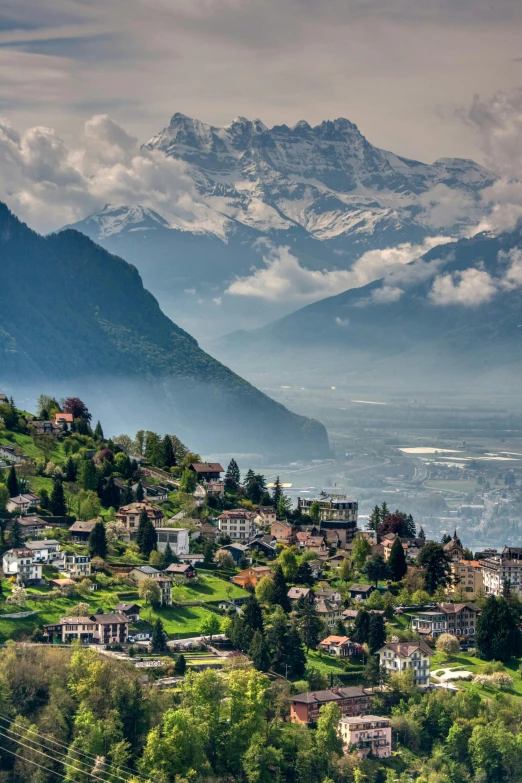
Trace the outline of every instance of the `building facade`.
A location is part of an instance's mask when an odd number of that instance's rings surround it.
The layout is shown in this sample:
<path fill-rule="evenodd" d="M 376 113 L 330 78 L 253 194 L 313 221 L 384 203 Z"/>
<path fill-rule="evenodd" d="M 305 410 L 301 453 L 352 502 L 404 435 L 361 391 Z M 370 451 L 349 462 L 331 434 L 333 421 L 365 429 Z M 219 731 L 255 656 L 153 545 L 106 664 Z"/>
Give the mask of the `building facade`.
<path fill-rule="evenodd" d="M 522 591 L 522 561 L 517 559 L 509 558 L 499 555 L 481 560 L 480 565 L 482 573 L 484 591 L 486 595 L 490 595 L 499 596 L 505 594 L 508 589 L 521 595 Z"/>
<path fill-rule="evenodd" d="M 371 701 L 371 695 L 360 686 L 342 687 L 319 691 L 302 693 L 291 697 L 290 710 L 290 721 L 306 724 L 316 723 L 322 707 L 329 703 L 334 702 L 338 705 L 343 717 L 361 716 L 369 712 Z"/>
<path fill-rule="evenodd" d="M 128 636 L 129 619 L 122 614 L 100 614 L 100 615 L 66 617 L 61 617 L 59 623 L 45 625 L 43 631 L 44 635 L 49 642 L 55 642 L 68 643 L 74 639 L 78 639 L 84 643 L 98 643 L 102 644 L 127 643 Z"/>
<path fill-rule="evenodd" d="M 39 582 L 42 578 L 42 563 L 34 560 L 32 551 L 25 547 L 10 549 L 4 553 L 2 562 L 4 577 L 15 576 L 18 582 L 22 584 L 31 584 Z"/>
<path fill-rule="evenodd" d="M 343 747 L 346 752 L 354 747 L 362 759 L 371 753 L 374 757 L 387 758 L 391 756 L 391 728 L 390 719 L 371 715 L 341 718 L 339 725 L 339 732 L 343 742 Z"/>
<path fill-rule="evenodd" d="M 157 541 L 157 547 L 160 552 L 164 553 L 168 543 L 173 553 L 177 555 L 189 553 L 189 547 L 190 531 L 186 528 L 178 528 L 156 527 Z"/>
<path fill-rule="evenodd" d="M 229 536 L 232 541 L 248 541 L 254 538 L 257 532 L 255 521 L 255 514 L 244 509 L 234 509 L 222 513 L 218 518 L 218 527 L 221 536 Z"/>
<path fill-rule="evenodd" d="M 433 653 L 432 649 L 423 641 L 418 642 L 389 643 L 382 647 L 378 652 L 381 667 L 384 667 L 388 673 L 397 673 L 402 674 L 408 669 L 413 669 L 415 685 L 422 687 L 428 686 L 430 681 L 430 658 Z"/>
<path fill-rule="evenodd" d="M 157 506 L 148 503 L 140 502 L 136 502 L 121 507 L 116 515 L 117 520 L 121 522 L 125 528 L 125 533 L 122 540 L 130 541 L 132 537 L 136 535 L 139 525 L 141 515 L 145 510 L 148 517 L 152 522 L 155 528 L 161 527 L 164 517 L 162 510 Z"/>

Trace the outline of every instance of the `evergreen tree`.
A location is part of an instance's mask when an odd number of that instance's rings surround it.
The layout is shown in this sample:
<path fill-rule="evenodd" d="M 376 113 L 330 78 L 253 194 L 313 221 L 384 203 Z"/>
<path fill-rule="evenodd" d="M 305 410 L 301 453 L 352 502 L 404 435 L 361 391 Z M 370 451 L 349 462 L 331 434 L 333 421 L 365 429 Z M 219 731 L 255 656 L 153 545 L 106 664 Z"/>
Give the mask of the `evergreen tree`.
<path fill-rule="evenodd" d="M 279 476 L 277 476 L 274 484 L 272 498 L 272 503 L 276 510 L 278 510 L 279 502 L 283 494 L 282 486 L 280 480 Z"/>
<path fill-rule="evenodd" d="M 225 482 L 227 487 L 234 490 L 238 488 L 240 484 L 241 479 L 240 475 L 240 471 L 236 461 L 232 458 L 230 461 L 225 474 Z"/>
<path fill-rule="evenodd" d="M 298 585 L 310 586 L 314 583 L 312 571 L 308 561 L 300 563 L 297 568 L 295 580 Z"/>
<path fill-rule="evenodd" d="M 144 526 L 142 533 L 140 549 L 141 554 L 147 559 L 150 557 L 150 553 L 157 548 L 157 535 L 152 521 L 148 519 Z"/>
<path fill-rule="evenodd" d="M 130 504 L 134 501 L 134 495 L 131 487 L 127 485 L 125 489 L 120 493 L 120 504 L 123 506 Z"/>
<path fill-rule="evenodd" d="M 40 492 L 40 505 L 42 509 L 47 510 L 49 507 L 49 494 L 47 490 L 48 489 L 43 488 Z"/>
<path fill-rule="evenodd" d="M 173 559 L 174 555 L 169 542 L 167 542 L 164 553 L 164 563 L 165 569 L 175 561 Z"/>
<path fill-rule="evenodd" d="M 336 622 L 334 633 L 339 636 L 346 636 L 347 634 L 347 630 L 344 622 L 340 617 Z"/>
<path fill-rule="evenodd" d="M 383 679 L 382 680 L 383 673 L 381 669 L 379 655 L 371 654 L 368 659 L 363 671 L 363 676 L 364 682 L 367 686 L 374 687 L 382 683 Z"/>
<path fill-rule="evenodd" d="M 9 493 L 9 497 L 16 497 L 19 493 L 19 485 L 15 467 L 14 468 L 14 464 L 10 469 L 8 474 L 7 485 Z"/>
<path fill-rule="evenodd" d="M 144 491 L 143 486 L 141 480 L 139 480 L 137 485 L 136 492 L 136 501 L 139 502 L 143 502 L 144 498 Z"/>
<path fill-rule="evenodd" d="M 260 604 L 255 595 L 250 595 L 245 602 L 240 615 L 243 625 L 248 626 L 254 634 L 257 631 L 263 632 L 264 626 L 263 616 Z"/>
<path fill-rule="evenodd" d="M 522 651 L 522 636 L 518 624 L 517 616 L 504 597 L 489 596 L 484 608 L 478 619 L 474 640 L 480 657 L 486 660 L 494 660 L 506 663 L 512 657 L 518 657 Z"/>
<path fill-rule="evenodd" d="M 374 583 L 377 588 L 378 580 L 384 580 L 390 578 L 390 570 L 382 555 L 376 554 L 371 557 L 365 564 L 364 571 L 370 581 Z"/>
<path fill-rule="evenodd" d="M 407 564 L 403 546 L 399 537 L 397 537 L 394 542 L 390 552 L 390 555 L 387 562 L 392 576 L 392 579 L 397 582 L 403 578 L 407 572 Z"/>
<path fill-rule="evenodd" d="M 97 489 L 98 479 L 94 462 L 90 459 L 88 459 L 84 461 L 83 460 L 80 471 L 80 482 L 82 489 L 96 491 Z"/>
<path fill-rule="evenodd" d="M 303 675 L 306 667 L 306 658 L 299 634 L 295 628 L 289 628 L 287 615 L 279 607 L 272 616 L 272 623 L 267 632 L 267 641 L 269 645 L 272 667 L 275 672 L 288 678 Z"/>
<path fill-rule="evenodd" d="M 204 565 L 207 566 L 213 563 L 213 548 L 211 543 L 208 540 L 204 542 L 203 547 Z"/>
<path fill-rule="evenodd" d="M 291 662 L 292 677 L 295 678 L 304 676 L 306 669 L 306 656 L 299 631 L 293 626 L 291 626 L 288 632 L 288 650 L 287 654 Z"/>
<path fill-rule="evenodd" d="M 270 668 L 270 649 L 262 632 L 258 630 L 254 635 L 249 650 L 249 655 L 251 658 L 254 666 L 258 671 L 267 672 Z"/>
<path fill-rule="evenodd" d="M 118 488 L 115 483 L 112 474 L 107 480 L 104 487 L 102 499 L 103 504 L 108 508 L 112 507 L 114 508 L 118 508 L 120 504 L 120 493 Z"/>
<path fill-rule="evenodd" d="M 424 539 L 426 538 L 425 533 L 422 526 L 421 526 L 418 533 L 418 537 Z"/>
<path fill-rule="evenodd" d="M 163 439 L 161 445 L 162 454 L 163 458 L 163 465 L 168 468 L 174 467 L 176 464 L 176 459 L 173 446 L 172 439 L 170 435 L 166 434 Z"/>
<path fill-rule="evenodd" d="M 11 547 L 16 548 L 22 546 L 22 534 L 21 527 L 17 518 L 15 518 L 11 529 L 9 538 Z"/>
<path fill-rule="evenodd" d="M 290 601 L 288 597 L 288 586 L 281 566 L 277 564 L 273 573 L 273 581 L 272 602 L 274 605 L 278 605 L 282 607 L 284 611 L 289 612 L 290 610 Z"/>
<path fill-rule="evenodd" d="M 319 502 L 315 501 L 311 503 L 310 510 L 310 514 L 309 514 L 312 521 L 313 522 L 317 524 L 320 520 L 320 507 Z"/>
<path fill-rule="evenodd" d="M 370 620 L 370 613 L 363 609 L 360 609 L 357 614 L 355 620 L 353 630 L 351 634 L 351 639 L 360 644 L 368 643 Z"/>
<path fill-rule="evenodd" d="M 66 515 L 67 511 L 62 481 L 58 479 L 54 481 L 54 482 L 49 504 L 52 515 L 55 516 L 62 517 Z"/>
<path fill-rule="evenodd" d="M 426 590 L 432 595 L 439 587 L 445 587 L 451 582 L 450 566 L 450 562 L 449 558 L 441 545 L 434 542 L 429 542 L 421 549 L 417 559 L 419 565 L 425 569 L 425 582 Z"/>
<path fill-rule="evenodd" d="M 187 666 L 186 660 L 184 655 L 181 652 L 176 659 L 174 666 L 174 674 L 177 676 L 184 676 Z"/>
<path fill-rule="evenodd" d="M 107 543 L 105 525 L 99 520 L 95 525 L 89 536 L 89 552 L 92 558 L 96 556 L 105 559 L 107 554 Z"/>
<path fill-rule="evenodd" d="M 158 617 L 155 622 L 153 628 L 151 643 L 151 652 L 156 653 L 161 653 L 167 651 L 167 640 L 163 625 L 162 620 Z"/>
<path fill-rule="evenodd" d="M 75 482 L 77 477 L 78 471 L 77 465 L 75 460 L 70 456 L 69 456 L 66 462 L 65 467 L 65 480 L 68 482 Z"/>
<path fill-rule="evenodd" d="M 368 635 L 368 645 L 371 653 L 374 653 L 383 646 L 386 640 L 386 633 L 384 617 L 375 613 L 370 614 L 370 619 Z"/>
<path fill-rule="evenodd" d="M 373 510 L 371 515 L 370 515 L 368 524 L 368 528 L 377 532 L 377 531 L 382 520 L 381 517 L 381 509 L 377 504 Z"/>
<path fill-rule="evenodd" d="M 104 436 L 102 427 L 100 421 L 98 421 L 95 428 L 94 433 L 95 438 L 102 440 L 103 440 Z"/>
<path fill-rule="evenodd" d="M 311 602 L 305 599 L 303 603 L 297 610 L 297 617 L 296 624 L 302 641 L 305 646 L 307 653 L 310 647 L 315 648 L 320 640 L 323 632 L 323 623 L 314 606 Z"/>

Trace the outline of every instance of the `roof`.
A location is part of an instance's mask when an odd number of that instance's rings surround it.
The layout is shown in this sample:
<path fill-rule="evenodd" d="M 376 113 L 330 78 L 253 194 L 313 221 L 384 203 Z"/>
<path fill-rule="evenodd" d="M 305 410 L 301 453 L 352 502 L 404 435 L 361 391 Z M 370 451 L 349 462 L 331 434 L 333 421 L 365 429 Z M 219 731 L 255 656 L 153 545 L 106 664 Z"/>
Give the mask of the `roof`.
<path fill-rule="evenodd" d="M 251 519 L 255 518 L 256 515 L 246 509 L 231 509 L 223 512 L 217 519 L 238 519 L 242 518 Z"/>
<path fill-rule="evenodd" d="M 129 619 L 125 616 L 121 614 L 113 613 L 115 614 L 97 614 L 92 616 L 98 624 L 105 625 L 116 623 L 129 623 Z"/>
<path fill-rule="evenodd" d="M 353 686 L 349 687 L 337 688 L 333 690 L 320 690 L 313 692 L 308 692 L 295 695 L 291 697 L 291 701 L 295 702 L 308 704 L 312 705 L 325 703 L 333 701 L 337 701 L 348 698 L 359 698 L 367 695 L 366 691 L 360 686 Z"/>
<path fill-rule="evenodd" d="M 192 463 L 190 466 L 194 471 L 198 473 L 213 472 L 224 472 L 224 468 L 222 467 L 220 463 L 201 462 L 197 463 Z"/>
<path fill-rule="evenodd" d="M 121 602 L 114 607 L 114 611 L 118 614 L 122 612 L 129 611 L 136 609 L 140 610 L 141 607 L 135 603 L 127 602 Z"/>
<path fill-rule="evenodd" d="M 330 635 L 320 642 L 320 645 L 327 645 L 340 646 L 344 644 L 350 643 L 349 637 L 343 636 Z"/>
<path fill-rule="evenodd" d="M 464 565 L 471 566 L 474 568 L 480 568 L 481 566 L 481 562 L 477 560 L 471 560 L 461 559 L 455 564 L 458 565 Z"/>
<path fill-rule="evenodd" d="M 315 608 L 317 613 L 331 613 L 337 611 L 339 608 L 337 604 L 334 604 L 327 600 L 322 599 L 316 603 Z"/>
<path fill-rule="evenodd" d="M 69 423 L 73 423 L 74 419 L 74 417 L 72 413 L 56 413 L 55 416 L 55 421 L 64 421 Z"/>
<path fill-rule="evenodd" d="M 188 569 L 193 568 L 192 563 L 184 563 L 186 564 L 181 563 L 177 564 L 178 563 L 171 563 L 165 570 L 164 568 L 165 573 L 185 573 Z"/>
<path fill-rule="evenodd" d="M 118 514 L 139 513 L 146 509 L 147 514 L 155 514 L 159 513 L 163 517 L 163 513 L 160 508 L 149 503 L 141 502 L 134 502 L 120 507 Z"/>
<path fill-rule="evenodd" d="M 379 650 L 376 652 L 380 652 L 385 649 L 390 649 L 394 652 L 401 658 L 409 657 L 411 655 L 417 650 L 419 649 L 423 652 L 429 655 L 434 655 L 433 650 L 422 640 L 418 642 L 405 642 L 389 643 L 385 645 Z"/>
<path fill-rule="evenodd" d="M 159 570 L 151 566 L 147 565 L 142 565 L 144 566 L 135 566 L 132 570 L 137 570 L 143 573 L 151 575 L 159 574 Z"/>
<path fill-rule="evenodd" d="M 81 624 L 94 623 L 93 617 L 89 616 L 69 616 L 65 617 L 60 617 L 60 624 Z"/>
<path fill-rule="evenodd" d="M 36 516 L 28 516 L 24 517 L 20 517 L 16 519 L 21 527 L 33 527 L 39 525 L 47 526 L 48 522 L 44 521 L 43 519 Z"/>
<path fill-rule="evenodd" d="M 69 578 L 52 578 L 54 579 L 50 579 L 50 581 L 60 587 L 77 584 L 75 582 L 75 581 Z"/>
<path fill-rule="evenodd" d="M 466 608 L 472 611 L 478 612 L 482 611 L 477 606 L 471 603 L 457 603 L 455 604 L 447 602 L 443 602 L 438 605 L 442 611 L 447 614 L 456 614 Z"/>
<path fill-rule="evenodd" d="M 383 717 L 372 715 L 363 715 L 365 716 L 353 717 L 341 717 L 340 722 L 347 724 L 357 724 L 369 722 L 383 722 L 390 723 L 390 717 Z"/>
<path fill-rule="evenodd" d="M 372 585 L 354 584 L 348 588 L 350 592 L 354 592 L 365 593 L 370 591 L 374 589 Z"/>
<path fill-rule="evenodd" d="M 287 595 L 291 600 L 300 598 L 302 596 L 307 597 L 310 593 L 310 588 L 295 587 L 291 587 L 288 591 Z"/>
<path fill-rule="evenodd" d="M 14 548 L 4 553 L 4 555 L 11 555 L 17 557 L 27 557 L 32 556 L 32 551 L 24 547 L 20 547 L 18 548 Z"/>
<path fill-rule="evenodd" d="M 47 548 L 49 546 L 55 546 L 60 545 L 58 541 L 51 539 L 47 540 L 31 541 L 26 542 L 25 546 L 29 549 L 34 550 Z"/>
<path fill-rule="evenodd" d="M 89 521 L 77 521 L 69 528 L 69 532 L 86 532 L 90 533 L 94 528 L 96 524 L 96 520 L 91 520 Z"/>

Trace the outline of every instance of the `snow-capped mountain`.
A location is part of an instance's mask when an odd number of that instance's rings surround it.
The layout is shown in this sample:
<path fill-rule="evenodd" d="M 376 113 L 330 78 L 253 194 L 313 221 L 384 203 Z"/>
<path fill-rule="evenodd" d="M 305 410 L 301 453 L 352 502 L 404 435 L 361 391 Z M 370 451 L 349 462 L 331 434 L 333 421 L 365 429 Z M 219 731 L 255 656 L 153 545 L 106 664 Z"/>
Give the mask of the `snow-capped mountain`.
<path fill-rule="evenodd" d="M 496 175 L 470 160 L 444 158 L 430 165 L 404 158 L 371 145 L 352 122 L 342 118 L 312 126 L 302 120 L 292 127 L 281 125 L 269 129 L 259 120 L 237 119 L 225 127 L 214 127 L 176 112 L 169 125 L 143 147 L 143 155 L 160 153 L 183 163 L 184 179 L 191 184 L 190 196 L 173 203 L 152 197 L 145 206 L 111 205 L 73 226 L 136 265 L 166 311 L 199 337 L 206 337 L 199 315 L 194 317 L 194 296 L 216 309 L 232 280 L 264 266 L 263 256 L 267 240 L 272 247 L 289 246 L 301 265 L 312 270 L 348 269 L 365 251 L 396 246 L 401 243 L 421 244 L 426 238 L 440 235 L 460 237 L 481 220 L 485 211 L 480 192 L 495 181 Z M 292 304 L 278 306 L 262 301 L 244 303 L 234 296 L 234 307 L 224 316 L 215 311 L 211 330 L 229 331 L 237 326 L 255 326 L 292 309 Z"/>

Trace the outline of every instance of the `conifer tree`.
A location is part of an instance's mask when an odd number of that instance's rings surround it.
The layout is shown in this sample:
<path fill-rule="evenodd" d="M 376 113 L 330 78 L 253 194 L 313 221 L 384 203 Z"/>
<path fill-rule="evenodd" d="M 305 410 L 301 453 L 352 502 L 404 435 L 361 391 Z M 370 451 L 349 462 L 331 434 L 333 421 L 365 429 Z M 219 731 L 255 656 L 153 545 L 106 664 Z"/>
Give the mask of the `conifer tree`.
<path fill-rule="evenodd" d="M 161 448 L 163 459 L 163 465 L 168 468 L 174 467 L 176 464 L 176 459 L 173 446 L 172 439 L 170 435 L 166 434 L 162 439 Z"/>
<path fill-rule="evenodd" d="M 373 612 L 370 616 L 368 635 L 368 645 L 371 653 L 373 654 L 383 646 L 386 640 L 386 633 L 384 617 Z"/>
<path fill-rule="evenodd" d="M 80 482 L 82 489 L 96 491 L 97 489 L 98 479 L 94 463 L 91 458 L 82 462 L 80 473 Z"/>
<path fill-rule="evenodd" d="M 164 553 L 164 564 L 165 568 L 166 568 L 174 562 L 174 554 L 171 547 L 169 542 L 167 542 Z"/>
<path fill-rule="evenodd" d="M 21 527 L 17 518 L 15 518 L 10 533 L 9 539 L 10 541 L 10 545 L 14 548 L 20 547 L 22 544 L 22 534 Z"/>
<path fill-rule="evenodd" d="M 407 572 L 407 564 L 403 546 L 400 538 L 397 536 L 392 546 L 388 560 L 388 566 L 391 572 L 392 579 L 397 582 L 403 578 Z"/>
<path fill-rule="evenodd" d="M 148 559 L 152 551 L 157 548 L 157 538 L 155 529 L 153 524 L 149 517 L 145 508 L 141 513 L 136 540 L 141 554 L 147 559 Z"/>
<path fill-rule="evenodd" d="M 227 486 L 231 489 L 237 489 L 240 484 L 241 479 L 240 475 L 240 471 L 236 461 L 232 458 L 230 461 L 225 474 L 225 482 Z"/>
<path fill-rule="evenodd" d="M 176 659 L 174 666 L 174 674 L 178 676 L 184 676 L 187 667 L 186 658 L 181 652 Z"/>
<path fill-rule="evenodd" d="M 311 646 L 315 648 L 320 640 L 323 629 L 323 623 L 314 606 L 311 602 L 305 599 L 302 604 L 297 610 L 297 620 L 296 624 L 302 642 L 305 646 L 307 653 Z"/>
<path fill-rule="evenodd" d="M 365 609 L 360 609 L 356 616 L 353 629 L 351 636 L 352 640 L 360 644 L 368 642 L 369 629 L 370 623 L 370 615 Z"/>
<path fill-rule="evenodd" d="M 8 474 L 7 485 L 9 493 L 9 497 L 16 497 L 19 493 L 19 485 L 15 467 L 13 465 L 10 469 Z"/>
<path fill-rule="evenodd" d="M 105 525 L 99 520 L 95 525 L 89 536 L 89 552 L 92 558 L 96 556 L 105 559 L 107 554 L 107 543 Z"/>
<path fill-rule="evenodd" d="M 94 433 L 95 438 L 102 440 L 104 436 L 102 427 L 100 421 L 98 421 L 95 428 Z"/>
<path fill-rule="evenodd" d="M 120 495 L 119 490 L 115 483 L 112 475 L 108 478 L 103 490 L 102 499 L 104 505 L 109 508 L 111 507 L 118 508 L 120 504 Z"/>
<path fill-rule="evenodd" d="M 313 583 L 313 576 L 311 568 L 308 562 L 306 561 L 300 563 L 297 568 L 295 579 L 295 581 L 298 585 L 311 586 Z"/>
<path fill-rule="evenodd" d="M 273 576 L 272 604 L 281 606 L 285 612 L 290 612 L 290 601 L 288 597 L 288 586 L 281 567 L 278 563 L 274 569 Z"/>
<path fill-rule="evenodd" d="M 274 507 L 278 510 L 279 502 L 282 496 L 283 492 L 282 487 L 279 476 L 277 476 L 274 484 L 272 498 L 272 503 Z"/>
<path fill-rule="evenodd" d="M 76 461 L 70 456 L 69 456 L 65 465 L 65 480 L 68 482 L 75 482 L 77 477 L 78 471 Z"/>
<path fill-rule="evenodd" d="M 167 640 L 163 625 L 162 620 L 158 617 L 155 622 L 153 628 L 151 643 L 151 651 L 154 653 L 160 653 L 166 651 L 167 647 Z"/>
<path fill-rule="evenodd" d="M 67 511 L 62 481 L 58 479 L 54 481 L 54 483 L 50 498 L 50 509 L 53 516 L 62 517 L 66 515 Z"/>
<path fill-rule="evenodd" d="M 377 504 L 373 510 L 370 516 L 368 524 L 368 528 L 372 530 L 377 531 L 382 520 L 381 517 L 381 509 Z"/>
<path fill-rule="evenodd" d="M 143 502 L 144 498 L 144 491 L 143 486 L 141 480 L 139 480 L 137 485 L 136 492 L 136 501 L 139 502 Z"/>
<path fill-rule="evenodd" d="M 267 672 L 270 668 L 270 649 L 268 644 L 266 641 L 262 632 L 258 630 L 254 635 L 249 650 L 249 655 L 251 658 L 254 666 L 258 671 Z"/>

